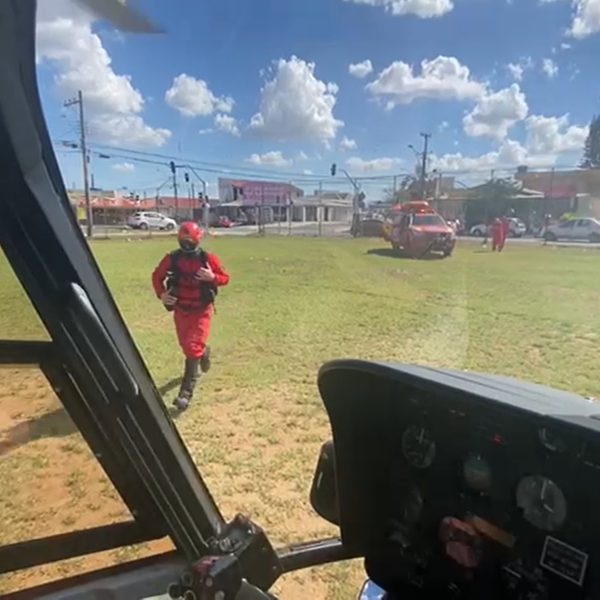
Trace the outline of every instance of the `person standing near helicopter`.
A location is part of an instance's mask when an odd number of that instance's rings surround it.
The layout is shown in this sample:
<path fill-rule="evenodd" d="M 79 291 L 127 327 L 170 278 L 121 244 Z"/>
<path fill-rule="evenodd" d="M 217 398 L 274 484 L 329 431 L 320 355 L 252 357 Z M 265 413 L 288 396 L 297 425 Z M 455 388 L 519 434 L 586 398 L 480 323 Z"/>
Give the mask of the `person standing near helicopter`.
<path fill-rule="evenodd" d="M 179 343 L 185 357 L 184 373 L 179 393 L 174 402 L 175 407 L 184 411 L 191 402 L 200 373 L 206 373 L 210 368 L 210 348 L 207 344 L 218 288 L 229 283 L 229 274 L 225 271 L 216 255 L 207 252 L 199 247 L 203 232 L 195 222 L 183 222 L 178 231 L 179 249 L 167 254 L 160 262 L 152 273 L 152 283 L 154 291 L 167 310 L 173 312 L 176 331 Z"/>

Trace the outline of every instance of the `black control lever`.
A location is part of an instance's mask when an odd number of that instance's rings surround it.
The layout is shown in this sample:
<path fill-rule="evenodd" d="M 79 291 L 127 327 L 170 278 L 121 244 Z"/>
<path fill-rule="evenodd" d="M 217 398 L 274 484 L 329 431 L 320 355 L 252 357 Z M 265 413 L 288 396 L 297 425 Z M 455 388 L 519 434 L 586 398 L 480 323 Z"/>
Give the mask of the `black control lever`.
<path fill-rule="evenodd" d="M 209 554 L 195 563 L 182 574 L 179 581 L 169 586 L 168 593 L 171 598 L 189 600 L 234 600 L 273 599 L 266 592 L 282 573 L 282 568 L 276 553 L 263 530 L 242 515 L 238 515 L 225 529 L 220 537 L 209 542 Z"/>

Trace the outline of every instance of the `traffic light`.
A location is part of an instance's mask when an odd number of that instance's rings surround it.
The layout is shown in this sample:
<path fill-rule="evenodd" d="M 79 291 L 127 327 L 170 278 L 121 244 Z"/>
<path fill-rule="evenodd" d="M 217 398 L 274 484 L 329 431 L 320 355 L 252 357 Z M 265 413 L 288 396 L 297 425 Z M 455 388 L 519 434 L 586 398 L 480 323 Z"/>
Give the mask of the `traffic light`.
<path fill-rule="evenodd" d="M 175 161 L 171 161 L 169 165 L 170 167 L 171 173 L 174 174 L 176 173 L 176 166 L 174 162 Z"/>
<path fill-rule="evenodd" d="M 189 173 L 186 172 L 184 175 L 185 182 L 188 183 L 189 183 L 190 180 Z"/>
<path fill-rule="evenodd" d="M 331 166 L 331 175 L 334 176 L 336 175 L 337 171 L 337 164 L 335 163 L 334 162 Z"/>

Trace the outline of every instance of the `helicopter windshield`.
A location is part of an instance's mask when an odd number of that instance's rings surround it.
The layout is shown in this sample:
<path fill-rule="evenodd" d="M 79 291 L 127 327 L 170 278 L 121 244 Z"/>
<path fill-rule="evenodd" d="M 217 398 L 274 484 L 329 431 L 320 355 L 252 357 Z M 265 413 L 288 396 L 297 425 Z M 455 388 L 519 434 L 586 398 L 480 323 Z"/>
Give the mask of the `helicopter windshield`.
<path fill-rule="evenodd" d="M 90 2 L 79 0 L 24 1 L 0 7 L 0 63 L 6 63 L 6 84 L 0 92 L 3 195 L 0 205 L 0 365 L 0 481 L 11 482 L 0 490 L 0 595 L 101 567 L 174 550 L 187 558 L 201 556 L 238 511 L 257 519 L 276 546 L 340 533 L 308 509 L 307 494 L 316 454 L 331 432 L 314 379 L 322 363 L 343 356 L 491 373 L 550 385 L 590 397 L 600 397 L 595 354 L 598 338 L 600 179 L 600 123 L 586 87 L 592 73 L 589 60 L 600 31 L 586 3 L 508 2 L 321 0 L 253 4 L 228 0 L 188 1 L 175 11 L 160 3 Z M 359 561 L 282 579 L 275 590 L 286 598 L 351 597 L 365 575 Z M 436 214 L 400 214 L 398 206 L 427 204 Z M 465 23 L 475 23 L 476 36 L 459 35 Z M 63 552 L 52 550 L 64 538 Z"/>

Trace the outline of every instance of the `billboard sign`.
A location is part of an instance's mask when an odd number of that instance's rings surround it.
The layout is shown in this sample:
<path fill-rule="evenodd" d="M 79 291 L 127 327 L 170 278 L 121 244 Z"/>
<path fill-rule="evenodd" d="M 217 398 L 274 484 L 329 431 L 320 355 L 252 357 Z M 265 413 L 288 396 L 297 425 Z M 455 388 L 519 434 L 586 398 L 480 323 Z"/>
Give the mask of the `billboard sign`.
<path fill-rule="evenodd" d="M 220 177 L 219 182 L 219 198 L 221 202 L 230 202 L 237 201 L 246 206 L 265 205 L 271 206 L 282 205 L 286 205 L 289 200 L 302 195 L 302 191 L 291 184 L 278 182 L 266 181 L 224 179 Z"/>

